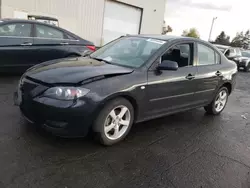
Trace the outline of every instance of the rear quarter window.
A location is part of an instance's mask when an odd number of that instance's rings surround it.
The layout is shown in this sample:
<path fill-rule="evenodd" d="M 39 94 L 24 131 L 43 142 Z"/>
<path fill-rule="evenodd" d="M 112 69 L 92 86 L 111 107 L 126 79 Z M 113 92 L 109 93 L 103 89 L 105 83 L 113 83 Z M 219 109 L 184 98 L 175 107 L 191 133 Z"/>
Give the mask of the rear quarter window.
<path fill-rule="evenodd" d="M 217 63 L 216 56 L 217 53 L 211 48 L 205 45 L 199 43 L 197 44 L 198 50 L 198 55 L 197 53 L 198 59 L 198 64 L 199 66 L 206 65 L 213 65 Z"/>

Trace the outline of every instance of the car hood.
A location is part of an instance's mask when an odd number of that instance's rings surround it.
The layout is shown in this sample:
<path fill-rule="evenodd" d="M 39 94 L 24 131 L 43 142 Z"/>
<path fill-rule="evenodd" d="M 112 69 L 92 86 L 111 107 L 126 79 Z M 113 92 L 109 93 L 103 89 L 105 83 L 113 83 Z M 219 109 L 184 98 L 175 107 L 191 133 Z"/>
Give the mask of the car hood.
<path fill-rule="evenodd" d="M 84 58 L 72 58 L 68 59 L 63 59 L 55 60 L 43 63 L 35 66 L 29 69 L 25 74 L 25 76 L 45 83 L 54 84 L 66 83 L 77 84 L 89 79 L 101 77 L 106 76 L 115 76 L 119 75 L 132 73 L 133 69 L 123 67 L 115 65 L 108 64 L 102 61 L 98 61 L 94 59 Z"/>

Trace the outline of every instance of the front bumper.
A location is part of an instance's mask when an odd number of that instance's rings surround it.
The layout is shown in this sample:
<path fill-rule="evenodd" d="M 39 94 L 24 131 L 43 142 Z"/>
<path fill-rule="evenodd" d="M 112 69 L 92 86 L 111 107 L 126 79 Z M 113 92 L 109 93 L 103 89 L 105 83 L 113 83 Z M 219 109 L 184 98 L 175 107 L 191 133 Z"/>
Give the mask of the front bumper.
<path fill-rule="evenodd" d="M 62 101 L 41 97 L 36 98 L 23 98 L 19 106 L 21 111 L 23 115 L 28 121 L 37 125 L 48 131 L 55 135 L 65 137 L 81 137 L 86 136 L 93 122 L 94 118 L 94 108 L 86 104 L 85 100 L 77 100 L 76 102 L 70 101 Z"/>

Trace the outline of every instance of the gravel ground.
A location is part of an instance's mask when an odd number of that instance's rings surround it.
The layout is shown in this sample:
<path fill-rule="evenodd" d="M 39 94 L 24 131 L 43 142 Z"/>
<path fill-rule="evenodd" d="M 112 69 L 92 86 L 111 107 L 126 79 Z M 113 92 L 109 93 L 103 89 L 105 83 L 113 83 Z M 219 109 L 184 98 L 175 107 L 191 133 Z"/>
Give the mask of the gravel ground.
<path fill-rule="evenodd" d="M 95 143 L 90 139 L 67 139 L 57 138 L 41 131 L 35 129 L 32 125 L 28 124 L 21 118 L 18 108 L 13 106 L 12 95 L 17 83 L 18 77 L 0 77 L 0 84 L 0 162 L 0 188 L 41 188 L 90 188 L 94 187 L 103 188 L 136 188 L 140 187 L 161 188 L 183 188 L 203 188 L 207 187 L 250 188 L 250 73 L 241 72 L 238 76 L 236 89 L 230 97 L 229 102 L 224 112 L 221 116 L 214 117 L 206 115 L 203 109 L 198 109 L 135 125 L 126 140 L 119 144 L 112 147 L 103 147 Z"/>

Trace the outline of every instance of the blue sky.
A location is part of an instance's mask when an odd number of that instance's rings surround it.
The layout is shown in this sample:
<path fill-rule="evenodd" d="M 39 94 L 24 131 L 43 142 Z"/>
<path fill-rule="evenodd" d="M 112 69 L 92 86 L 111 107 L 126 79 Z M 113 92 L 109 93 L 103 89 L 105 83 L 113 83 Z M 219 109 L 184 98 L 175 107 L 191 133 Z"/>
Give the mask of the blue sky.
<path fill-rule="evenodd" d="M 165 18 L 166 24 L 171 26 L 173 29 L 173 35 L 181 35 L 183 30 L 193 27 L 197 28 L 203 40 L 208 40 L 210 28 L 213 17 L 218 17 L 215 22 L 213 31 L 212 35 L 212 39 L 215 39 L 220 32 L 224 30 L 232 39 L 237 32 L 244 30 L 244 31 L 250 28 L 250 23 L 248 20 L 249 16 L 250 4 L 250 0 L 166 0 L 166 9 Z"/>

